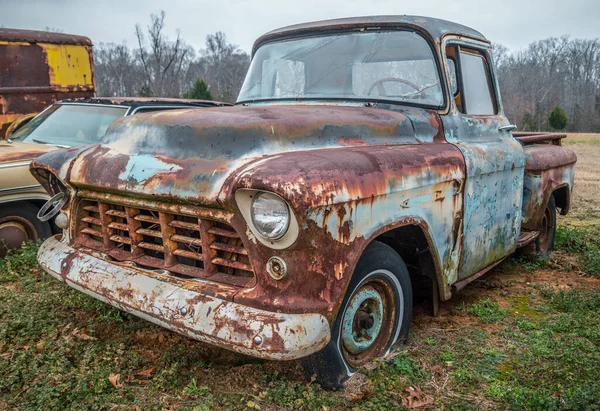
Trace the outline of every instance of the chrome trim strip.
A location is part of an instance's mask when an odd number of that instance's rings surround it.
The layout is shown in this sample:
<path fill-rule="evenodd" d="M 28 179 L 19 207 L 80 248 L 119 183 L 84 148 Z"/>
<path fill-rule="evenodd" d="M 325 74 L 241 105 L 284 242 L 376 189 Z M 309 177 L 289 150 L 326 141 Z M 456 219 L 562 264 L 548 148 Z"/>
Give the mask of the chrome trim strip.
<path fill-rule="evenodd" d="M 0 189 L 0 193 L 6 193 L 23 190 L 31 189 L 41 187 L 40 183 L 36 185 L 23 186 L 11 188 Z"/>
<path fill-rule="evenodd" d="M 25 161 L 27 162 L 12 163 L 6 164 L 2 164 L 0 165 L 0 169 L 11 168 L 18 167 L 27 166 L 32 162 L 30 161 Z"/>
<path fill-rule="evenodd" d="M 157 109 L 157 111 L 163 110 L 176 109 L 185 109 L 204 108 L 209 107 L 211 106 L 189 105 L 149 105 L 147 106 L 139 106 L 132 110 L 128 115 L 132 115 L 136 114 L 139 110 L 150 109 Z"/>

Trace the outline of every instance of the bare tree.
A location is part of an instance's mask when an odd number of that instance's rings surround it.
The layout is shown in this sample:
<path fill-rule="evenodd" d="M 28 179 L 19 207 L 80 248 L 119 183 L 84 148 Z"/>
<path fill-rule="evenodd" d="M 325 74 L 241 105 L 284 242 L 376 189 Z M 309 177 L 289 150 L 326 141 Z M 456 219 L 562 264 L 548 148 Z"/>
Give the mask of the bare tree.
<path fill-rule="evenodd" d="M 232 102 L 236 99 L 239 92 L 249 65 L 250 59 L 248 55 L 236 45 L 234 45 L 228 42 L 226 36 L 223 32 L 219 32 L 207 36 L 206 41 L 206 48 L 200 51 L 200 57 L 191 64 L 187 75 L 188 82 L 193 82 L 196 78 L 203 77 L 210 87 L 210 91 L 217 100 Z"/>
<path fill-rule="evenodd" d="M 193 49 L 182 40 L 178 30 L 175 41 L 170 41 L 164 33 L 166 12 L 162 11 L 157 15 L 151 14 L 151 22 L 147 29 L 149 45 L 145 45 L 145 37 L 140 25 L 136 25 L 136 35 L 138 43 L 137 55 L 141 62 L 145 80 L 145 86 L 149 88 L 154 96 L 179 96 L 182 92 L 179 79 L 193 56 Z"/>
<path fill-rule="evenodd" d="M 108 44 L 104 43 L 100 43 L 94 50 L 96 81 L 98 95 L 109 96 L 134 96 L 139 94 L 141 89 L 144 84 L 143 78 L 143 71 L 133 52 L 124 44 L 119 45 L 112 43 Z"/>
<path fill-rule="evenodd" d="M 569 117 L 568 131 L 600 131 L 600 114 L 596 102 L 600 100 L 600 40 L 570 39 L 564 36 L 560 38 L 550 38 L 532 43 L 525 49 L 515 53 L 504 52 L 497 67 L 505 111 L 510 119 L 520 125 L 521 129 L 533 131 L 549 129 L 548 119 L 550 111 L 556 105 L 563 107 Z"/>

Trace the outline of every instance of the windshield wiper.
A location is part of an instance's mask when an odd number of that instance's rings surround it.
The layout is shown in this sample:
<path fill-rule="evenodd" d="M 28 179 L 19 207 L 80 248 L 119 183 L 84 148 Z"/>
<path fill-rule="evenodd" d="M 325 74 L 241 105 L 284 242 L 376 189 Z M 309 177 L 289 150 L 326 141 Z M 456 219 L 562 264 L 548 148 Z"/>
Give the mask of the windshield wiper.
<path fill-rule="evenodd" d="M 35 139 L 32 138 L 31 140 L 36 143 L 41 144 L 50 145 L 54 145 L 48 142 Z"/>

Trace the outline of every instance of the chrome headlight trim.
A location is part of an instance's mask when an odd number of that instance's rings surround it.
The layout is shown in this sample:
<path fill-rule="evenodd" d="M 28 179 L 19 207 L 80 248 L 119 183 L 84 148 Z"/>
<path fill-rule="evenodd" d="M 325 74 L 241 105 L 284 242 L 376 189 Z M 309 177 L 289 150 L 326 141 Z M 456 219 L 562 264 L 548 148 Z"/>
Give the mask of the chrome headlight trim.
<path fill-rule="evenodd" d="M 248 235 L 251 240 L 254 238 L 263 244 L 271 248 L 280 250 L 290 247 L 296 240 L 298 236 L 299 230 L 298 222 L 294 213 L 287 201 L 274 193 L 262 190 L 246 189 L 238 189 L 235 193 L 235 199 L 239 209 L 247 224 L 249 231 Z M 262 193 L 266 193 L 270 195 L 277 196 L 287 207 L 289 214 L 289 221 L 286 228 L 280 237 L 271 239 L 264 236 L 257 228 L 252 217 L 252 205 L 255 197 Z"/>

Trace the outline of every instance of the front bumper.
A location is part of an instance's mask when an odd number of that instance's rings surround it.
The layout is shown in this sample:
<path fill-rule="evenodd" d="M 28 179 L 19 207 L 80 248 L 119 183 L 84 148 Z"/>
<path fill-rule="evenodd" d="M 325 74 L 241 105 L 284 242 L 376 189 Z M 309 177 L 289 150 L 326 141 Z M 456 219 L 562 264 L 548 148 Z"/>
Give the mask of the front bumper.
<path fill-rule="evenodd" d="M 287 314 L 270 312 L 253 308 L 202 293 L 203 280 L 182 280 L 166 274 L 151 272 L 124 265 L 118 265 L 79 251 L 53 237 L 43 243 L 38 254 L 39 263 L 46 272 L 70 286 L 122 310 L 189 337 L 230 350 L 260 358 L 283 360 L 297 359 L 318 351 L 326 345 L 330 338 L 330 328 L 327 319 L 319 314 Z M 185 287 L 192 282 L 195 287 Z"/>

